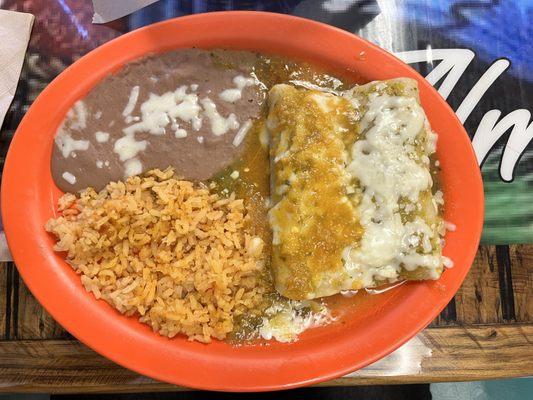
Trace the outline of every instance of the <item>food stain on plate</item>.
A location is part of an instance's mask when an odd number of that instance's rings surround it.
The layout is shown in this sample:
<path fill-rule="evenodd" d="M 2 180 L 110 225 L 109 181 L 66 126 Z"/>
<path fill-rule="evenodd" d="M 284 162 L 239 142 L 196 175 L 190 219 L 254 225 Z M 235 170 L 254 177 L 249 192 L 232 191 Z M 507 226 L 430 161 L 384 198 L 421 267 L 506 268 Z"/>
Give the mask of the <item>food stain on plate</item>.
<path fill-rule="evenodd" d="M 404 78 L 360 84 L 328 74 L 315 65 L 264 54 L 243 51 L 184 49 L 139 59 L 103 80 L 69 110 L 56 134 L 50 169 L 56 185 L 66 193 L 58 202 L 58 216 L 48 221 L 45 228 L 57 238 L 54 250 L 65 253 L 67 262 L 79 275 L 86 290 L 124 314 L 136 318 L 163 336 L 187 335 L 188 339 L 208 343 L 215 339 L 239 344 L 270 340 L 292 342 L 307 329 L 342 322 L 344 309 L 372 304 L 372 298 L 401 281 L 437 280 L 451 261 L 441 255 L 445 228 L 435 152 L 437 139 L 420 104 L 416 81 Z"/>

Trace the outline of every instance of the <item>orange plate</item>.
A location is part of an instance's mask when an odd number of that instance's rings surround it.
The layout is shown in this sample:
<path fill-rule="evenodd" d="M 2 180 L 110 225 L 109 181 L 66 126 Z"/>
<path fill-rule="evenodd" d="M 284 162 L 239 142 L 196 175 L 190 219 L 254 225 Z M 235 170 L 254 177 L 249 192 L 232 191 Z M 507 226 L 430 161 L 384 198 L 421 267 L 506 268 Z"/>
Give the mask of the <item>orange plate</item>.
<path fill-rule="evenodd" d="M 450 108 L 432 87 L 412 69 L 388 53 L 354 35 L 324 24 L 285 15 L 251 12 L 222 12 L 189 16 L 157 23 L 122 36 L 92 51 L 68 68 L 48 86 L 36 100 L 22 121 L 11 144 L 4 168 L 2 191 L 2 214 L 9 245 L 19 271 L 30 290 L 51 315 L 77 338 L 101 354 L 126 367 L 153 378 L 190 387 L 215 390 L 252 391 L 294 388 L 335 378 L 365 366 L 390 353 L 430 323 L 445 306 L 459 288 L 474 258 L 482 229 L 483 193 L 479 169 L 468 136 Z M 371 307 L 361 307 L 349 312 L 344 322 L 310 330 L 294 343 L 233 347 L 223 342 L 204 345 L 180 337 L 170 340 L 157 335 L 135 319 L 122 316 L 103 301 L 97 301 L 83 289 L 79 278 L 65 262 L 62 256 L 52 252 L 53 238 L 44 231 L 43 224 L 54 215 L 56 202 L 61 194 L 51 178 L 50 163 L 54 133 L 70 106 L 89 91 L 97 82 L 129 61 L 148 54 L 194 46 L 204 48 L 235 48 L 275 53 L 321 63 L 334 70 L 346 70 L 350 76 L 361 76 L 368 81 L 410 76 L 418 81 L 422 103 L 434 130 L 439 134 L 438 153 L 442 168 L 442 182 L 446 204 L 445 219 L 457 224 L 457 230 L 447 234 L 444 254 L 454 260 L 455 266 L 444 273 L 440 280 L 403 285 L 373 299 Z M 364 60 L 359 55 L 363 51 L 367 54 Z"/>

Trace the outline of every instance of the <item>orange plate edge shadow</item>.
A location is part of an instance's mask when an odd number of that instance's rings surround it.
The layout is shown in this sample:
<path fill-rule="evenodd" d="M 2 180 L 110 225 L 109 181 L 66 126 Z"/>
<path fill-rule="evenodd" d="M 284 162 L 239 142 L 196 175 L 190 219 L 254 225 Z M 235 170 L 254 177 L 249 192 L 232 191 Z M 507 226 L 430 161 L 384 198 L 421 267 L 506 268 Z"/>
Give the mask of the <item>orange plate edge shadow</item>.
<path fill-rule="evenodd" d="M 480 172 L 468 136 L 448 105 L 420 75 L 390 54 L 354 35 L 327 25 L 287 15 L 253 12 L 219 12 L 177 18 L 148 26 L 122 36 L 90 52 L 60 74 L 38 97 L 22 121 L 11 144 L 5 163 L 1 196 L 3 221 L 9 246 L 19 271 L 30 290 L 50 314 L 78 339 L 96 351 L 127 368 L 159 380 L 200 389 L 235 391 L 258 391 L 294 388 L 336 378 L 363 367 L 389 354 L 429 324 L 446 305 L 459 288 L 475 256 L 481 232 L 483 215 L 483 190 Z M 393 304 L 362 311 L 355 322 L 310 330 L 296 343 L 233 347 L 222 342 L 205 345 L 188 341 L 184 338 L 167 339 L 159 336 L 133 318 L 122 317 L 103 301 L 97 301 L 83 289 L 77 275 L 52 248 L 53 241 L 43 229 L 44 222 L 54 215 L 55 203 L 60 193 L 53 183 L 49 166 L 54 133 L 69 107 L 105 76 L 130 60 L 152 53 L 193 46 L 204 48 L 218 47 L 262 51 L 318 62 L 332 69 L 360 75 L 368 81 L 410 76 L 418 81 L 422 102 L 432 127 L 439 134 L 438 147 L 446 205 L 445 219 L 456 224 L 458 230 L 447 233 L 444 254 L 454 260 L 455 266 L 444 273 L 440 280 L 400 286 L 394 290 Z M 363 50 L 367 54 L 363 61 L 359 55 Z"/>

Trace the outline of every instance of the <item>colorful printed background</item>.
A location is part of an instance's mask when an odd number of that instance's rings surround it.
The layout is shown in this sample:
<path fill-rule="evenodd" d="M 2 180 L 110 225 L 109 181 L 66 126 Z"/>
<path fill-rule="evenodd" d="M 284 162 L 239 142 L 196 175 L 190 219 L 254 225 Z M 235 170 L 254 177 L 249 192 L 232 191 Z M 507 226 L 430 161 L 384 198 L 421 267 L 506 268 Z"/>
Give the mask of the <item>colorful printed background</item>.
<path fill-rule="evenodd" d="M 533 242 L 533 128 L 530 111 L 533 107 L 533 0 L 478 1 L 440 0 L 373 0 L 199 1 L 161 0 L 122 19 L 108 24 L 106 29 L 89 24 L 92 16 L 88 6 L 81 9 L 69 0 L 42 1 L 34 0 L 0 0 L 2 8 L 24 11 L 39 4 L 44 10 L 37 18 L 28 52 L 28 67 L 24 70 L 14 102 L 4 124 L 1 145 L 3 154 L 17 125 L 28 106 L 49 81 L 77 58 L 93 48 L 117 35 L 117 31 L 124 32 L 158 21 L 185 14 L 232 9 L 259 10 L 293 14 L 328 23 L 357 34 L 393 52 L 411 52 L 422 49 L 422 62 L 412 64 L 425 76 L 442 63 L 456 68 L 435 82 L 437 88 L 451 76 L 457 80 L 447 99 L 454 110 L 458 109 L 471 90 L 473 94 L 479 93 L 480 101 L 464 101 L 471 105 L 471 112 L 463 113 L 466 128 L 472 138 L 476 133 L 475 148 L 479 159 L 483 158 L 482 169 L 485 188 L 486 206 L 483 242 L 494 244 L 524 243 Z M 443 61 L 436 59 L 440 49 L 470 49 L 475 55 L 470 63 L 464 62 L 469 52 L 459 50 Z M 488 124 L 487 113 L 492 110 L 500 110 L 499 118 Z M 507 146 L 507 155 L 502 168 L 502 152 Z M 482 156 L 483 148 L 492 148 L 486 157 Z M 483 92 L 479 86 L 488 81 Z"/>

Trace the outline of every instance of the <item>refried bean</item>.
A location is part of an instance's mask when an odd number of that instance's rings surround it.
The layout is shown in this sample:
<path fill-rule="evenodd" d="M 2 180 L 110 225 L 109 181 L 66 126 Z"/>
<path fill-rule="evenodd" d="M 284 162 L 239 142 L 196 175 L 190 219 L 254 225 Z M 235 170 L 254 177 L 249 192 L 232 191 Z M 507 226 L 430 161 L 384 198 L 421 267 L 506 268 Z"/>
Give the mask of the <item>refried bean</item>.
<path fill-rule="evenodd" d="M 100 190 L 111 181 L 116 181 L 151 169 L 173 167 L 182 178 L 190 180 L 206 180 L 230 164 L 241 153 L 243 145 L 236 138 L 240 128 L 249 126 L 260 114 L 265 95 L 264 87 L 253 75 L 253 69 L 259 57 L 256 53 L 240 51 L 182 49 L 163 54 L 150 56 L 126 65 L 121 71 L 104 79 L 70 110 L 58 131 L 51 160 L 51 169 L 54 180 L 60 189 L 67 192 L 78 191 L 90 187 Z M 185 94 L 195 94 L 201 127 L 186 113 L 195 109 L 184 110 L 186 119 L 176 118 L 159 124 L 160 132 L 150 132 L 147 127 L 154 127 L 153 123 L 138 127 L 130 136 L 126 128 L 144 121 L 143 117 L 149 110 L 142 111 L 143 104 L 153 96 L 161 96 L 185 86 Z M 213 104 L 222 120 L 215 115 L 214 120 L 208 115 L 208 110 Z M 124 138 L 119 144 L 127 143 L 117 152 L 117 141 Z"/>

